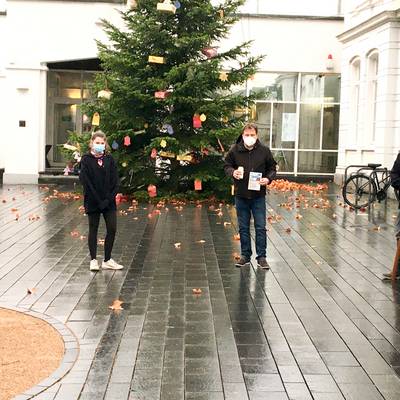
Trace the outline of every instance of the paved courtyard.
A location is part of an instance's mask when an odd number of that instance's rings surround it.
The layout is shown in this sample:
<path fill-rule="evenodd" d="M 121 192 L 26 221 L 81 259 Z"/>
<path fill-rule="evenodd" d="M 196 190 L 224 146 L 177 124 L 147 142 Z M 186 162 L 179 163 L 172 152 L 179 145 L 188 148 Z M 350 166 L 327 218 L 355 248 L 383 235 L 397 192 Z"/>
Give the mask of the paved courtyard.
<path fill-rule="evenodd" d="M 241 269 L 234 268 L 234 257 L 239 251 L 234 208 L 227 206 L 168 205 L 157 207 L 143 204 L 133 207 L 126 203 L 120 206 L 119 227 L 113 257 L 127 267 L 124 271 L 91 273 L 88 268 L 89 258 L 86 241 L 87 221 L 79 209 L 82 202 L 53 191 L 54 187 L 3 187 L 0 194 L 0 306 L 34 311 L 65 324 L 66 348 L 71 348 L 60 369 L 47 381 L 18 398 L 27 399 L 39 392 L 34 398 L 40 400 L 100 400 L 262 400 L 340 400 L 398 400 L 400 396 L 400 329 L 399 286 L 381 282 L 380 275 L 390 269 L 395 249 L 393 225 L 398 206 L 390 201 L 386 213 L 383 204 L 375 209 L 372 222 L 364 212 L 357 214 L 343 207 L 336 188 L 317 194 L 306 191 L 299 193 L 273 191 L 268 197 L 268 260 L 272 270 L 257 270 L 255 264 Z M 124 301 L 120 312 L 108 308 L 116 300 Z M 79 342 L 79 352 L 70 335 L 71 330 Z M 201 289 L 201 293 L 194 294 L 192 289 Z"/>

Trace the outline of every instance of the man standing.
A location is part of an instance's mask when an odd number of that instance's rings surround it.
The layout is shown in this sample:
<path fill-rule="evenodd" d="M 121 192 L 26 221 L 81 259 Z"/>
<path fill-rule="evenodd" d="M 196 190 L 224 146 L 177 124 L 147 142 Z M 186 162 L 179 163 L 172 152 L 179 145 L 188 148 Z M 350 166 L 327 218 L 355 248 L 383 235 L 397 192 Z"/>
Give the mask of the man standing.
<path fill-rule="evenodd" d="M 391 272 L 383 274 L 382 280 L 392 280 L 400 278 L 400 265 L 399 250 L 400 241 L 399 243 L 400 237 L 400 211 L 399 211 L 396 222 L 395 227 L 395 236 L 397 240 L 397 244 L 398 250 L 397 249 L 394 265 Z M 400 153 L 399 153 L 393 166 L 391 172 L 391 181 L 392 185 L 395 190 L 400 190 Z M 400 209 L 400 204 L 399 207 Z"/>
<path fill-rule="evenodd" d="M 249 264 L 252 253 L 250 231 L 250 223 L 251 215 L 253 215 L 256 237 L 257 264 L 260 268 L 267 269 L 269 268 L 266 258 L 267 237 L 266 236 L 266 204 L 265 200 L 266 190 L 266 185 L 269 185 L 276 176 L 276 163 L 269 148 L 263 145 L 258 139 L 258 127 L 254 124 L 248 124 L 244 127 L 241 135 L 226 156 L 224 169 L 226 174 L 234 179 L 235 193 L 235 203 L 239 227 L 241 250 L 241 259 L 235 264 L 238 268 Z"/>

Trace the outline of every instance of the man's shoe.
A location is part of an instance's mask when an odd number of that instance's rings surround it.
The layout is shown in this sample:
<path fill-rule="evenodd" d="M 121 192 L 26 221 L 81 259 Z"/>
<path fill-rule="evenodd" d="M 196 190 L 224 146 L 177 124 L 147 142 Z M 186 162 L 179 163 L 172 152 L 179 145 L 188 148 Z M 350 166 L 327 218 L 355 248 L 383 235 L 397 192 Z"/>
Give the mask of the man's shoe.
<path fill-rule="evenodd" d="M 247 258 L 242 256 L 243 257 L 240 257 L 239 261 L 236 262 L 235 266 L 239 268 L 245 266 L 249 265 L 250 263 L 250 259 Z"/>
<path fill-rule="evenodd" d="M 97 259 L 92 259 L 90 262 L 90 271 L 99 271 L 99 265 Z"/>
<path fill-rule="evenodd" d="M 267 262 L 265 257 L 261 257 L 259 258 L 258 258 L 257 262 L 257 266 L 262 269 L 268 269 L 270 268 Z"/>
<path fill-rule="evenodd" d="M 384 273 L 382 276 L 382 281 L 385 281 L 392 280 L 392 274 L 390 273 Z M 396 278 L 396 280 L 399 280 L 400 279 L 400 275 L 397 275 Z"/>
<path fill-rule="evenodd" d="M 124 267 L 116 262 L 112 259 L 107 260 L 109 261 L 103 261 L 102 266 L 103 269 L 118 270 L 120 270 L 124 268 Z"/>

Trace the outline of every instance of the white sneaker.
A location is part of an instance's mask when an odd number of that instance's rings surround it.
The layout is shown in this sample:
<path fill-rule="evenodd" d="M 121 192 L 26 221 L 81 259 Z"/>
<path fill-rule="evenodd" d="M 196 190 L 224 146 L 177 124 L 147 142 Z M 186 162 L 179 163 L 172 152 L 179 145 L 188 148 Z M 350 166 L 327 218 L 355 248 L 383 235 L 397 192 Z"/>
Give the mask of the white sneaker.
<path fill-rule="evenodd" d="M 92 259 L 90 262 L 90 271 L 99 271 L 99 265 L 97 259 Z"/>
<path fill-rule="evenodd" d="M 120 270 L 124 268 L 124 267 L 116 262 L 112 259 L 109 259 L 107 262 L 105 261 L 102 262 L 102 267 L 103 269 Z"/>

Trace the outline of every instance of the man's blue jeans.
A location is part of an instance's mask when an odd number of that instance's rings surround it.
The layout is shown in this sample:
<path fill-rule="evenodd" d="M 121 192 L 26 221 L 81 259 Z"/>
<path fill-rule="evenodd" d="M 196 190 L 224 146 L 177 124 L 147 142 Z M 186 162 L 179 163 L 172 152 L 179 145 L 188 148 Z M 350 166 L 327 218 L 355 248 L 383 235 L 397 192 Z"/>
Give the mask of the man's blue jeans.
<path fill-rule="evenodd" d="M 266 204 L 264 196 L 252 199 L 243 198 L 236 196 L 235 199 L 235 203 L 239 227 L 241 250 L 241 255 L 249 260 L 252 254 L 251 246 L 250 227 L 251 213 L 253 216 L 256 235 L 256 246 L 257 258 L 266 257 L 267 238 L 266 235 Z"/>

